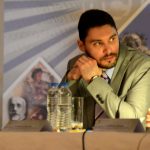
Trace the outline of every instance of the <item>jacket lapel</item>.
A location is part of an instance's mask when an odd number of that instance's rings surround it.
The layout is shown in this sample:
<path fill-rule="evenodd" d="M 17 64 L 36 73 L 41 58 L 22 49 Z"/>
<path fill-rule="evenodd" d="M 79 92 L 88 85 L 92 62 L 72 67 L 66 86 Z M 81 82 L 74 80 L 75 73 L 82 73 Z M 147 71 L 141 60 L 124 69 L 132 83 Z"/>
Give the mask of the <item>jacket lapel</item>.
<path fill-rule="evenodd" d="M 121 84 L 123 78 L 127 68 L 129 64 L 129 62 L 133 55 L 133 53 L 129 53 L 128 48 L 126 47 L 120 46 L 120 51 L 118 60 L 114 70 L 112 78 L 110 84 L 113 89 L 114 93 L 118 94 Z M 128 52 L 128 56 L 127 54 Z"/>

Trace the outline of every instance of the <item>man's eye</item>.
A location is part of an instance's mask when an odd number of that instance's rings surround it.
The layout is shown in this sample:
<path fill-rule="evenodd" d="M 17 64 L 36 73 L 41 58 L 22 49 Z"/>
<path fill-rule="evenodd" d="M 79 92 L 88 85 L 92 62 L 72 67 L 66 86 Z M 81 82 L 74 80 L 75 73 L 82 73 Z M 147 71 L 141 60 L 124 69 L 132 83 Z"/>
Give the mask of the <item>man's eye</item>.
<path fill-rule="evenodd" d="M 17 107 L 20 108 L 21 106 L 21 104 L 17 104 Z"/>
<path fill-rule="evenodd" d="M 93 44 L 94 46 L 98 46 L 103 45 L 99 42 L 94 42 Z"/>
<path fill-rule="evenodd" d="M 117 38 L 113 37 L 111 39 L 110 37 L 110 42 L 112 42 Z"/>

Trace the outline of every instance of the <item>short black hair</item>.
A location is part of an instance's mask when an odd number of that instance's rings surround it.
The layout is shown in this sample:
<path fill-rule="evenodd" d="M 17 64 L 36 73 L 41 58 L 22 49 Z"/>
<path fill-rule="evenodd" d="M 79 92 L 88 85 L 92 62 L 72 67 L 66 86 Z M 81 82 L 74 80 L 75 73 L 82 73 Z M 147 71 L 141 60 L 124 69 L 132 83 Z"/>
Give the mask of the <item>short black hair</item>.
<path fill-rule="evenodd" d="M 80 17 L 78 25 L 79 36 L 80 40 L 84 41 L 87 35 L 89 29 L 93 27 L 102 26 L 107 24 L 113 27 L 117 30 L 115 22 L 111 15 L 106 12 L 102 10 L 95 9 L 91 9 L 86 11 L 80 16 Z"/>
<path fill-rule="evenodd" d="M 33 80 L 35 76 L 35 75 L 40 72 L 42 73 L 43 72 L 41 68 L 37 68 L 33 70 L 32 75 L 31 76 Z"/>

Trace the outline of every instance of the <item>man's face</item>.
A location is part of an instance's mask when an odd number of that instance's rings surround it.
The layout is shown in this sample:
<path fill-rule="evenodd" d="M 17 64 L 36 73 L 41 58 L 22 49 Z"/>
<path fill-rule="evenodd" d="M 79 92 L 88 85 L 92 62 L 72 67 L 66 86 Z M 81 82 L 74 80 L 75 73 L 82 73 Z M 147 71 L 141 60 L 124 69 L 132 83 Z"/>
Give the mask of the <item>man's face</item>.
<path fill-rule="evenodd" d="M 88 55 L 97 61 L 98 66 L 102 68 L 107 68 L 105 69 L 111 68 L 114 66 L 115 66 L 118 56 L 119 48 L 119 42 L 118 35 L 116 29 L 112 27 L 109 25 L 105 25 L 103 26 L 90 28 L 88 32 L 84 42 L 83 41 L 79 41 L 79 48 L 83 51 Z"/>
<path fill-rule="evenodd" d="M 42 76 L 42 72 L 38 72 L 35 76 L 35 80 L 37 81 L 41 81 Z"/>
<path fill-rule="evenodd" d="M 25 100 L 19 97 L 13 97 L 10 101 L 9 107 L 9 111 L 11 119 L 14 120 L 23 120 L 25 116 L 26 110 L 26 105 Z"/>

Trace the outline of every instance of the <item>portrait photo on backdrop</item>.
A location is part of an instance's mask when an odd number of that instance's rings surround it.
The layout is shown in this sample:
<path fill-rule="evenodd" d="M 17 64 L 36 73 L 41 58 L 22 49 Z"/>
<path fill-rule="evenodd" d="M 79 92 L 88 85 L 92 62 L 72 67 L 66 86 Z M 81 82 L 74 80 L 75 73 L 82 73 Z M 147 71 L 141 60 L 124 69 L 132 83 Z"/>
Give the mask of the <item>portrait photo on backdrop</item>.
<path fill-rule="evenodd" d="M 27 108 L 27 104 L 25 99 L 21 97 L 11 97 L 9 100 L 8 105 L 9 119 L 12 120 L 24 120 L 26 118 Z"/>
<path fill-rule="evenodd" d="M 150 49 L 149 49 L 147 44 L 147 40 L 144 35 L 134 32 L 130 32 L 132 33 L 124 33 L 120 39 L 122 43 L 130 47 L 140 50 L 148 55 L 150 55 Z"/>

